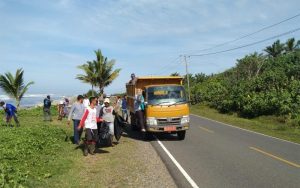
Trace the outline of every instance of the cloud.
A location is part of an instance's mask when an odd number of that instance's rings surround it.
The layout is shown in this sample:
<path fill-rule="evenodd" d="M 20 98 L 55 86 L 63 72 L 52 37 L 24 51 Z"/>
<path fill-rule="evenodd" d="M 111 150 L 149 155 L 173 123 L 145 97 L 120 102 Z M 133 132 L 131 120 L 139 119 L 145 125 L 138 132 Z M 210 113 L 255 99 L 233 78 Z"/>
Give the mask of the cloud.
<path fill-rule="evenodd" d="M 107 57 L 117 59 L 116 67 L 124 68 L 120 76 L 109 89 L 111 92 L 123 87 L 131 72 L 135 72 L 140 75 L 156 74 L 158 69 L 164 67 L 180 54 L 205 48 L 228 41 L 295 14 L 300 4 L 298 0 L 292 0 L 288 3 L 281 1 L 259 0 L 254 1 L 246 0 L 233 1 L 177 0 L 141 0 L 137 1 L 127 0 L 121 0 L 107 1 L 103 0 L 95 1 L 66 0 L 44 1 L 35 0 L 31 1 L 22 0 L 20 1 L 0 1 L 0 17 L 4 18 L 0 23 L 0 51 L 0 64 L 7 63 L 3 71 L 12 70 L 20 65 L 30 70 L 40 70 L 41 73 L 32 73 L 32 79 L 39 79 L 37 75 L 43 75 L 43 68 L 54 70 L 58 67 L 57 74 L 64 74 L 68 69 L 68 83 L 78 84 L 77 80 L 72 80 L 78 72 L 76 66 L 94 58 L 94 50 L 100 48 Z M 224 54 L 215 57 L 204 57 L 200 60 L 195 58 L 190 61 L 195 61 L 193 71 L 200 71 L 209 73 L 225 69 L 235 64 L 235 59 L 244 55 L 245 53 L 261 49 L 263 45 L 234 53 Z M 221 48 L 222 49 L 233 47 L 263 38 L 299 25 L 299 20 L 292 21 L 274 29 Z M 196 66 L 197 61 L 212 62 L 219 66 Z M 171 66 L 170 70 L 166 68 L 165 74 L 178 70 L 184 72 L 182 67 Z M 67 87 L 64 83 L 60 83 L 59 89 Z"/>

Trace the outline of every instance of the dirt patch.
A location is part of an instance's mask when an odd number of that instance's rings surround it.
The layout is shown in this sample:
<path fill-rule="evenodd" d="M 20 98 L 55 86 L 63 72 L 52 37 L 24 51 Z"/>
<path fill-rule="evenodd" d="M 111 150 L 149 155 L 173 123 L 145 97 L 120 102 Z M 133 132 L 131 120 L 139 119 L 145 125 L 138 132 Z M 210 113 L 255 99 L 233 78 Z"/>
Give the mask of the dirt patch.
<path fill-rule="evenodd" d="M 162 161 L 152 146 L 150 142 L 146 142 L 139 139 L 138 133 L 127 131 L 120 140 L 119 144 L 114 147 L 100 148 L 99 153 L 92 156 L 91 155 L 84 157 L 81 150 L 77 150 L 68 156 L 76 161 L 74 168 L 70 169 L 68 173 L 62 176 L 52 184 L 56 187 L 108 187 L 112 188 L 119 187 L 151 187 L 155 188 L 162 187 L 177 187 Z"/>

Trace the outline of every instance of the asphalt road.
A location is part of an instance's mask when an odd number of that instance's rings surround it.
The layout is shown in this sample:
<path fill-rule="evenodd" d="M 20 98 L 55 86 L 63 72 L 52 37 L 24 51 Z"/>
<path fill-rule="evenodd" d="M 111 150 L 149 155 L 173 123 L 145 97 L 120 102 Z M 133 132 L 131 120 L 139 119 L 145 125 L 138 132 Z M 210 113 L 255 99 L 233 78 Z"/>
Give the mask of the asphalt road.
<path fill-rule="evenodd" d="M 257 134 L 228 126 L 211 120 L 191 115 L 191 127 L 186 136 L 185 141 L 177 141 L 175 136 L 169 135 L 160 135 L 158 138 L 196 184 L 199 187 L 211 188 L 209 187 L 236 187 L 241 188 L 250 187 L 248 188 L 261 187 L 300 187 L 300 145 Z M 171 160 L 170 158 L 162 148 L 157 141 L 152 141 L 152 144 L 161 157 L 179 187 L 191 187 L 191 185 Z"/>

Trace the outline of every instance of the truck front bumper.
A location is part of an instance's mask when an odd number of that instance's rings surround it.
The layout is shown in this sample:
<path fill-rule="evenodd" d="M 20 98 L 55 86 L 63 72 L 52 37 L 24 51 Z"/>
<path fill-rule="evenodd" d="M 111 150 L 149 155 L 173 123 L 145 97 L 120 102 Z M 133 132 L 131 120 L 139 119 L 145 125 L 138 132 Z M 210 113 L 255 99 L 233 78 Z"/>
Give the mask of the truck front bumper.
<path fill-rule="evenodd" d="M 175 125 L 166 126 L 168 125 L 161 126 L 157 125 L 147 125 L 146 129 L 147 129 L 148 132 L 166 132 L 170 133 L 171 132 L 175 132 L 184 131 L 189 129 L 189 123 L 185 123 L 187 124 Z M 166 131 L 166 128 L 170 128 L 170 127 L 174 128 L 175 126 L 175 129 L 171 131 L 167 129 Z"/>

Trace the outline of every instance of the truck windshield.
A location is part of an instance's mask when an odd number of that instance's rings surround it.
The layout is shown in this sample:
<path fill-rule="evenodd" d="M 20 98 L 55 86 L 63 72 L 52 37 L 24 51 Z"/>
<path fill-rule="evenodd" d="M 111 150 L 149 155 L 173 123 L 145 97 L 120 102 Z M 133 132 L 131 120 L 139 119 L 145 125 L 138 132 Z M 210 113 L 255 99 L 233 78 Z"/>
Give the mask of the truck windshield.
<path fill-rule="evenodd" d="M 149 105 L 170 105 L 182 103 L 186 103 L 187 102 L 184 87 L 180 86 L 152 86 L 154 87 L 149 87 L 146 91 L 146 99 Z"/>

